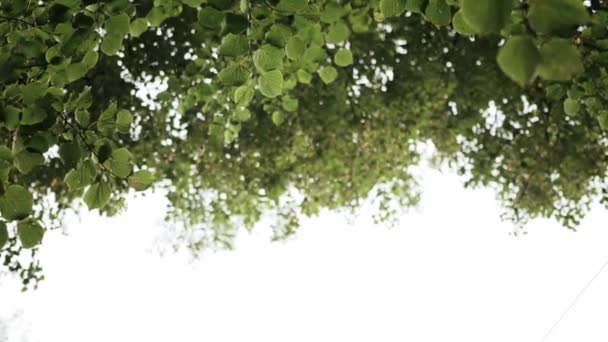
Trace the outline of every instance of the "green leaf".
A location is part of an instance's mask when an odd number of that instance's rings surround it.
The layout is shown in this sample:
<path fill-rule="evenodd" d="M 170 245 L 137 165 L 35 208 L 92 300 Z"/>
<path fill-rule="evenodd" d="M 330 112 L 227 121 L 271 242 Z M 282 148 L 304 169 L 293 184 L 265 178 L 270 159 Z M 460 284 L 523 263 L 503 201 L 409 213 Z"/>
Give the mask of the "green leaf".
<path fill-rule="evenodd" d="M 337 71 L 334 67 L 330 66 L 324 66 L 319 70 L 319 74 L 322 80 L 325 84 L 329 84 L 335 81 L 338 75 Z"/>
<path fill-rule="evenodd" d="M 33 105 L 28 106 L 23 109 L 21 120 L 19 123 L 22 125 L 34 125 L 39 123 L 45 120 L 47 116 L 47 112 L 40 106 L 36 104 L 31 104 Z"/>
<path fill-rule="evenodd" d="M 570 98 L 568 98 L 564 101 L 563 106 L 564 112 L 569 115 L 573 116 L 577 114 L 579 112 L 580 108 L 580 104 L 577 100 Z"/>
<path fill-rule="evenodd" d="M 122 46 L 123 34 L 109 33 L 104 36 L 101 46 L 101 51 L 108 56 L 112 56 L 116 54 L 121 48 Z"/>
<path fill-rule="evenodd" d="M 78 144 L 74 142 L 69 142 L 61 145 L 59 149 L 59 154 L 65 165 L 69 168 L 75 167 L 82 156 L 82 150 Z"/>
<path fill-rule="evenodd" d="M 138 37 L 146 31 L 147 31 L 148 27 L 148 21 L 142 18 L 138 18 L 136 19 L 130 23 L 129 29 L 129 33 L 134 37 Z"/>
<path fill-rule="evenodd" d="M 540 52 L 542 60 L 538 67 L 538 72 L 541 77 L 547 80 L 568 81 L 580 74 L 584 71 L 583 63 L 581 55 L 577 47 L 568 40 L 562 39 L 553 39 L 541 47 Z"/>
<path fill-rule="evenodd" d="M 186 5 L 195 8 L 199 7 L 203 2 L 206 2 L 203 0 L 180 0 Z"/>
<path fill-rule="evenodd" d="M 452 16 L 450 6 L 446 2 L 446 0 L 429 0 L 428 4 L 425 10 L 425 17 L 432 23 L 436 26 L 441 26 L 448 25 L 451 21 Z"/>
<path fill-rule="evenodd" d="M 245 83 L 249 80 L 251 76 L 251 72 L 246 68 L 240 65 L 233 64 L 221 70 L 219 74 L 219 77 L 222 83 L 226 86 L 237 86 L 241 85 Z"/>
<path fill-rule="evenodd" d="M 92 68 L 97 64 L 99 56 L 97 52 L 92 50 L 86 53 L 81 62 L 86 68 L 90 70 Z"/>
<path fill-rule="evenodd" d="M 428 0 L 407 0 L 405 6 L 405 10 L 417 13 L 423 13 L 427 4 Z"/>
<path fill-rule="evenodd" d="M 130 111 L 124 109 L 119 111 L 118 111 L 116 115 L 116 129 L 121 133 L 125 134 L 129 133 L 130 128 L 133 121 L 133 116 L 130 112 Z"/>
<path fill-rule="evenodd" d="M 67 78 L 69 83 L 73 82 L 82 78 L 86 75 L 89 69 L 85 64 L 81 63 L 73 63 L 75 64 L 70 64 L 66 69 Z"/>
<path fill-rule="evenodd" d="M 33 204 L 33 198 L 29 191 L 24 187 L 20 185 L 15 185 L 13 184 L 8 187 L 2 197 L 0 197 L 0 213 L 4 219 L 8 221 L 19 220 L 25 218 L 32 212 Z"/>
<path fill-rule="evenodd" d="M 109 135 L 113 132 L 115 128 L 116 116 L 116 111 L 117 109 L 116 102 L 111 102 L 109 106 L 101 113 L 97 121 L 97 130 L 101 133 L 105 135 Z"/>
<path fill-rule="evenodd" d="M 247 108 L 241 107 L 236 109 L 233 115 L 234 119 L 238 121 L 243 122 L 249 120 L 251 117 L 251 113 Z"/>
<path fill-rule="evenodd" d="M 272 115 L 272 121 L 276 126 L 280 126 L 284 121 L 285 118 L 284 117 L 283 113 L 279 111 L 275 111 Z"/>
<path fill-rule="evenodd" d="M 97 173 L 96 168 L 93 162 L 89 160 L 85 160 L 75 169 L 72 170 L 67 173 L 64 179 L 64 181 L 68 186 L 71 190 L 75 190 L 83 188 L 88 185 L 92 183 Z"/>
<path fill-rule="evenodd" d="M 75 119 L 78 124 L 82 127 L 87 127 L 90 123 L 90 115 L 88 111 L 83 109 L 80 109 L 75 111 Z"/>
<path fill-rule="evenodd" d="M 489 1 L 471 0 L 461 0 L 461 9 L 464 20 L 475 32 L 482 33 L 499 32 L 508 21 L 513 7 L 513 0 L 493 0 Z"/>
<path fill-rule="evenodd" d="M 33 82 L 22 86 L 22 95 L 24 104 L 29 105 L 33 104 L 36 100 L 46 95 L 48 89 L 47 85 L 41 82 Z"/>
<path fill-rule="evenodd" d="M 129 185 L 137 191 L 143 191 L 150 187 L 150 186 L 154 181 L 154 177 L 151 171 L 145 170 L 141 170 L 133 173 L 128 179 Z"/>
<path fill-rule="evenodd" d="M 233 99 L 236 104 L 243 106 L 245 106 L 249 104 L 253 98 L 254 94 L 254 90 L 252 87 L 248 86 L 241 86 L 235 90 Z"/>
<path fill-rule="evenodd" d="M 164 20 L 168 17 L 163 8 L 161 7 L 153 7 L 148 13 L 146 16 L 146 20 L 148 21 L 151 26 L 156 27 L 161 25 Z"/>
<path fill-rule="evenodd" d="M 328 31 L 326 35 L 326 42 L 330 44 L 336 44 L 346 40 L 350 36 L 350 32 L 348 27 L 344 21 L 338 21 L 329 27 Z"/>
<path fill-rule="evenodd" d="M 384 17 L 388 17 L 397 16 L 404 12 L 406 8 L 407 0 L 380 0 L 380 10 Z"/>
<path fill-rule="evenodd" d="M 123 35 L 129 33 L 130 23 L 130 19 L 128 15 L 124 13 L 120 13 L 122 14 L 115 15 L 108 18 L 105 24 L 105 28 L 108 33 L 119 35 Z"/>
<path fill-rule="evenodd" d="M 308 6 L 307 0 L 280 0 L 276 7 L 277 11 L 289 13 L 294 13 L 306 10 Z"/>
<path fill-rule="evenodd" d="M 287 96 L 286 96 L 282 98 L 282 102 L 281 104 L 283 109 L 288 112 L 294 112 L 298 109 L 299 105 L 299 103 L 298 99 Z"/>
<path fill-rule="evenodd" d="M 339 49 L 334 56 L 334 61 L 336 65 L 343 67 L 353 64 L 353 57 L 351 51 L 347 49 Z"/>
<path fill-rule="evenodd" d="M 211 29 L 219 29 L 221 26 L 224 19 L 224 13 L 212 7 L 206 7 L 199 11 L 198 16 L 198 24 L 204 28 Z"/>
<path fill-rule="evenodd" d="M 130 161 L 132 156 L 130 152 L 125 148 L 119 148 L 113 150 L 109 159 L 103 163 L 105 167 L 111 171 L 115 175 L 119 177 L 124 178 L 128 177 L 131 171 L 132 167 Z"/>
<path fill-rule="evenodd" d="M 17 234 L 23 248 L 29 249 L 39 245 L 42 241 L 45 231 L 45 230 L 36 219 L 30 218 L 19 221 L 17 225 Z"/>
<path fill-rule="evenodd" d="M 498 64 L 505 74 L 513 80 L 522 86 L 530 82 L 534 77 L 537 66 L 541 60 L 540 54 L 532 39 L 524 36 L 516 36 L 509 39 L 500 49 L 497 56 L 497 60 Z"/>
<path fill-rule="evenodd" d="M 529 0 L 529 7 L 527 17 L 531 26 L 536 32 L 551 35 L 566 35 L 572 32 L 578 26 L 587 23 L 590 19 L 588 12 L 581 0 Z"/>
<path fill-rule="evenodd" d="M 41 153 L 31 152 L 24 150 L 15 155 L 14 164 L 18 171 L 23 174 L 27 174 L 33 169 L 37 166 L 44 164 L 44 159 Z"/>
<path fill-rule="evenodd" d="M 263 71 L 267 71 L 277 69 L 282 69 L 283 65 L 283 58 L 285 54 L 283 50 L 275 47 L 271 45 L 266 44 L 257 50 L 253 55 L 253 60 L 254 64 L 258 70 Z"/>
<path fill-rule="evenodd" d="M 0 251 L 8 241 L 9 235 L 8 237 L 8 232 L 6 224 L 4 221 L 0 221 Z"/>
<path fill-rule="evenodd" d="M 264 96 L 271 98 L 281 95 L 283 88 L 283 76 L 281 72 L 277 70 L 274 70 L 262 73 L 258 80 L 258 84 L 261 92 Z"/>
<path fill-rule="evenodd" d="M 90 210 L 97 208 L 100 209 L 106 206 L 109 201 L 111 194 L 111 189 L 108 183 L 102 180 L 90 186 L 82 198 Z"/>
<path fill-rule="evenodd" d="M 288 40 L 292 35 L 291 29 L 287 26 L 282 24 L 273 24 L 265 36 L 266 41 L 275 46 L 281 48 L 285 47 Z"/>
<path fill-rule="evenodd" d="M 454 16 L 452 19 L 452 24 L 456 32 L 463 35 L 470 36 L 474 35 L 477 32 L 464 20 L 464 16 L 462 10 L 459 10 Z"/>
<path fill-rule="evenodd" d="M 308 72 L 306 70 L 300 69 L 297 72 L 297 78 L 298 82 L 305 84 L 310 84 L 312 80 L 312 75 Z"/>
<path fill-rule="evenodd" d="M 289 59 L 294 60 L 299 60 L 302 56 L 306 48 L 305 42 L 300 38 L 296 36 L 291 36 L 288 40 L 285 47 L 286 54 Z"/>
<path fill-rule="evenodd" d="M 230 57 L 235 57 L 240 56 L 247 53 L 249 49 L 249 41 L 247 37 L 243 35 L 236 35 L 231 33 L 222 38 L 222 43 L 219 50 L 222 55 Z"/>

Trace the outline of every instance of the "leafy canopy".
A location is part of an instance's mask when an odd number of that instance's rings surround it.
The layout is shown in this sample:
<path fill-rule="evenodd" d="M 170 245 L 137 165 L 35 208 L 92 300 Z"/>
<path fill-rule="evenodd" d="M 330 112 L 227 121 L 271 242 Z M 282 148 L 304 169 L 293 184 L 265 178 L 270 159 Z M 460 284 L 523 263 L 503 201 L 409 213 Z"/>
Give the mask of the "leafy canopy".
<path fill-rule="evenodd" d="M 4 266 L 21 276 L 25 284 L 42 279 L 37 258 L 28 265 L 19 263 L 21 252 L 35 254 L 47 231 L 59 227 L 67 210 L 95 209 L 110 216 L 124 208 L 126 192 L 153 188 L 166 190 L 170 206 L 167 220 L 172 222 L 178 242 L 196 251 L 209 246 L 229 247 L 239 226 L 252 227 L 264 214 L 276 218 L 276 239 L 292 235 L 302 215 L 313 215 L 324 209 L 356 209 L 368 198 L 376 207 L 375 217 L 380 221 L 391 220 L 399 209 L 416 204 L 418 193 L 411 169 L 420 162 L 420 144 L 433 144 L 435 161 L 448 164 L 464 176 L 467 186 L 491 186 L 496 190 L 508 217 L 519 223 L 536 216 L 553 217 L 573 229 L 594 199 L 605 201 L 608 112 L 608 9 L 601 1 L 563 0 L 352 0 L 348 1 L 268 0 L 107 0 L 52 0 L 40 2 L 0 1 L 0 249 Z"/>

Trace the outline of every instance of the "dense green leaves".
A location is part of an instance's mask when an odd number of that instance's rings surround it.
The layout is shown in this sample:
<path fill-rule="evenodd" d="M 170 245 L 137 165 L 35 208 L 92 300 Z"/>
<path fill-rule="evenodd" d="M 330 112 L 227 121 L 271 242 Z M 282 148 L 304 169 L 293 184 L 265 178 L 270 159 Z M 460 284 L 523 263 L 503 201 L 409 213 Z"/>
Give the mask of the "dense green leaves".
<path fill-rule="evenodd" d="M 568 227 L 576 227 L 590 202 L 599 198 L 608 204 L 605 155 L 608 120 L 608 10 L 600 2 L 573 0 L 488 1 L 444 0 L 312 1 L 299 0 L 245 1 L 220 0 L 116 1 L 38 1 L 35 6 L 0 6 L 0 136 L 0 213 L 10 235 L 17 233 L 17 221 L 32 217 L 50 230 L 60 225 L 67 208 L 79 208 L 80 201 L 108 216 L 118 213 L 125 204 L 123 196 L 130 189 L 140 191 L 155 186 L 168 193 L 168 222 L 176 222 L 185 245 L 197 250 L 208 245 L 229 246 L 239 225 L 252 226 L 267 214 L 277 218 L 276 238 L 294 233 L 301 215 L 313 215 L 324 209 L 356 208 L 371 196 L 378 221 L 390 221 L 398 206 L 414 205 L 418 197 L 411 168 L 420 161 L 418 143 L 432 143 L 436 151 L 433 157 L 458 169 L 469 186 L 492 185 L 508 215 L 519 224 L 532 217 L 554 217 Z M 34 266 L 21 266 L 18 261 L 19 239 L 10 238 L 0 253 L 11 268 L 31 280 L 40 278 Z M 37 245 L 37 238 L 26 239 L 28 245 Z M 35 227 L 37 221 L 30 220 L 22 226 Z M 496 110 L 501 120 L 487 117 Z"/>

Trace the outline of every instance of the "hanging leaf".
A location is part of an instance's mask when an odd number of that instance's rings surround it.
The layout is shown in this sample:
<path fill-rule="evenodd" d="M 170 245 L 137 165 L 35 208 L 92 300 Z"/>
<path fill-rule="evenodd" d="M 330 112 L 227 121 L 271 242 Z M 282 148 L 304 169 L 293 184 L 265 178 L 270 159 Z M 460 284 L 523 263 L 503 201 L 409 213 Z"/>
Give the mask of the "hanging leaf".
<path fill-rule="evenodd" d="M 452 16 L 450 6 L 446 2 L 446 0 L 429 0 L 428 4 L 425 10 L 425 17 L 432 23 L 436 26 L 442 26 L 447 25 L 451 22 Z"/>
<path fill-rule="evenodd" d="M 542 46 L 540 50 L 541 58 L 541 62 L 538 67 L 538 72 L 541 77 L 548 80 L 567 81 L 580 74 L 584 71 L 582 57 L 577 47 L 568 40 L 562 39 L 553 39 Z"/>
<path fill-rule="evenodd" d="M 338 75 L 337 71 L 334 67 L 328 66 L 324 66 L 319 70 L 319 74 L 322 80 L 325 84 L 329 84 L 333 82 L 334 82 Z"/>
<path fill-rule="evenodd" d="M 339 49 L 334 56 L 334 61 L 336 65 L 343 67 L 353 64 L 353 57 L 351 51 L 347 49 Z"/>
<path fill-rule="evenodd" d="M 82 162 L 77 168 L 72 170 L 67 173 L 64 179 L 65 182 L 71 190 L 77 190 L 85 187 L 91 184 L 95 178 L 97 173 L 96 168 L 92 161 L 87 159 Z"/>
<path fill-rule="evenodd" d="M 154 176 L 150 171 L 146 170 L 141 170 L 132 174 L 128 179 L 129 185 L 137 191 L 143 191 L 149 188 L 151 184 L 152 184 L 154 180 Z"/>
<path fill-rule="evenodd" d="M 532 39 L 524 36 L 517 36 L 509 39 L 500 49 L 497 56 L 497 60 L 498 64 L 505 74 L 520 85 L 523 86 L 531 81 L 535 75 L 536 69 L 541 60 L 540 54 Z"/>
<path fill-rule="evenodd" d="M 17 234 L 21 243 L 22 247 L 28 249 L 35 247 L 41 243 L 45 232 L 45 229 L 40 225 L 38 221 L 32 218 L 28 218 L 18 222 L 17 227 Z"/>
<path fill-rule="evenodd" d="M 33 204 L 33 197 L 27 189 L 20 185 L 15 185 L 14 184 L 5 189 L 5 193 L 0 198 L 0 213 L 4 219 L 10 221 L 22 219 L 28 216 L 32 212 Z"/>
<path fill-rule="evenodd" d="M 506 24 L 510 17 L 514 2 L 513 0 L 493 0 L 489 1 L 469 0 L 461 0 L 461 9 L 463 18 L 467 25 L 473 29 L 477 33 L 482 33 L 499 32 Z"/>
<path fill-rule="evenodd" d="M 130 174 L 132 167 L 130 161 L 132 156 L 130 152 L 125 148 L 119 148 L 113 150 L 109 159 L 104 162 L 104 166 L 108 169 L 115 175 L 122 178 L 126 178 Z"/>
<path fill-rule="evenodd" d="M 82 198 L 90 210 L 98 208 L 101 209 L 106 206 L 109 201 L 111 193 L 111 189 L 108 183 L 102 180 L 90 186 Z"/>
<path fill-rule="evenodd" d="M 283 76 L 281 72 L 277 70 L 273 70 L 264 73 L 259 77 L 258 82 L 259 87 L 262 94 L 267 97 L 272 98 L 279 96 L 282 92 L 283 88 Z"/>
<path fill-rule="evenodd" d="M 528 12 L 527 16 L 531 26 L 536 32 L 551 35 L 569 35 L 578 26 L 589 22 L 590 18 L 587 10 L 581 0 L 530 0 Z"/>

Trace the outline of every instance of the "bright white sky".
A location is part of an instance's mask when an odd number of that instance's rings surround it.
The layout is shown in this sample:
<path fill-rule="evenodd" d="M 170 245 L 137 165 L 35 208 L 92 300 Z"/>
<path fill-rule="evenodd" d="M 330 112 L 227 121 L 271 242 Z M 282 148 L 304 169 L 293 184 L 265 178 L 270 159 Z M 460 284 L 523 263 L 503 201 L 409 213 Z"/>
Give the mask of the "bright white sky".
<path fill-rule="evenodd" d="M 38 291 L 20 294 L 15 283 L 5 282 L 0 289 L 0 321 L 20 311 L 24 315 L 8 330 L 8 341 L 39 342 L 226 341 L 302 342 L 319 341 L 417 341 L 539 341 L 580 290 L 608 258 L 607 212 L 598 207 L 583 223 L 578 233 L 572 233 L 550 221 L 534 221 L 528 227 L 529 235 L 516 237 L 510 235 L 514 227 L 499 220 L 500 211 L 490 190 L 463 191 L 457 176 L 432 171 L 427 173 L 423 184 L 425 191 L 420 209 L 405 216 L 399 228 L 391 229 L 372 225 L 364 212 L 351 226 L 343 216 L 327 213 L 318 218 L 306 220 L 296 238 L 284 243 L 269 243 L 269 230 L 262 225 L 252 234 L 244 233 L 239 236 L 236 251 L 208 255 L 200 262 L 188 263 L 188 258 L 180 255 L 160 256 L 154 252 L 154 241 L 159 235 L 164 205 L 162 198 L 153 196 L 133 202 L 128 212 L 117 218 L 101 219 L 92 214 L 69 224 L 69 236 L 50 234 L 45 237 L 43 256 L 47 279 Z M 608 341 L 608 273 L 607 269 L 596 280 L 547 341 Z"/>

